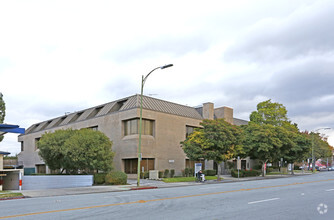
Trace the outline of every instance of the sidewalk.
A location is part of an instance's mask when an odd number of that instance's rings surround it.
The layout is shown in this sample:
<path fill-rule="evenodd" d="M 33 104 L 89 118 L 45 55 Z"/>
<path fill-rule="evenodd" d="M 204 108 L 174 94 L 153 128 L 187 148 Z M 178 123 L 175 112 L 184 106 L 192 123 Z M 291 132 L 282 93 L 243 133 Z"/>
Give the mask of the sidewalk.
<path fill-rule="evenodd" d="M 128 185 L 107 185 L 99 186 L 83 187 L 71 188 L 49 189 L 33 190 L 11 191 L 14 192 L 19 192 L 23 194 L 26 198 L 43 197 L 55 196 L 70 195 L 86 194 L 95 193 L 118 192 L 126 191 L 131 190 L 160 188 L 173 187 L 188 186 L 204 184 L 216 184 L 236 182 L 248 181 L 268 179 L 285 178 L 302 175 L 309 175 L 307 174 L 296 174 L 294 175 L 269 175 L 265 177 L 259 176 L 260 177 L 235 178 L 228 175 L 220 175 L 224 179 L 220 181 L 214 180 L 209 180 L 203 183 L 189 182 L 166 183 L 162 181 L 155 180 L 141 179 L 139 189 L 137 186 L 137 180 L 132 179 L 128 179 Z"/>

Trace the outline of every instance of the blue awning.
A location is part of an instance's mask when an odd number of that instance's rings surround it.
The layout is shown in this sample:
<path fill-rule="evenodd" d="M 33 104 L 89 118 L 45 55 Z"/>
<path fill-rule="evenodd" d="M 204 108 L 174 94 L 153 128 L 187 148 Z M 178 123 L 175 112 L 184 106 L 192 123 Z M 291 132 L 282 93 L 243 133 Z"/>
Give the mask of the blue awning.
<path fill-rule="evenodd" d="M 6 133 L 16 133 L 23 134 L 25 133 L 25 129 L 23 128 L 21 128 L 17 125 L 4 124 L 0 124 L 0 135 L 2 135 Z"/>

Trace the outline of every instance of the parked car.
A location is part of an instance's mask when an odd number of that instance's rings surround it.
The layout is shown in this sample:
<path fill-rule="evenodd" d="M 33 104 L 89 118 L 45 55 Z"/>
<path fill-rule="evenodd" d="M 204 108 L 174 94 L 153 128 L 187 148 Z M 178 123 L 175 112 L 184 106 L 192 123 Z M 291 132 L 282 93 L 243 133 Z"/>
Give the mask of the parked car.
<path fill-rule="evenodd" d="M 327 170 L 326 166 L 315 166 L 315 169 L 318 171 L 323 171 Z"/>
<path fill-rule="evenodd" d="M 334 171 L 334 166 L 329 166 L 328 169 L 328 171 Z"/>

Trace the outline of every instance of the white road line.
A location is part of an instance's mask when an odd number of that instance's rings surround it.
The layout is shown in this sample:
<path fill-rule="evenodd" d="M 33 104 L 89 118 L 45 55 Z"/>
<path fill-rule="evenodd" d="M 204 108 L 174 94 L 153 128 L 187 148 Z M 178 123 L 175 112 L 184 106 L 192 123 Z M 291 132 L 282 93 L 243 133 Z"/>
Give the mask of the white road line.
<path fill-rule="evenodd" d="M 334 189 L 327 189 L 329 190 L 324 190 L 327 191 L 334 191 Z"/>
<path fill-rule="evenodd" d="M 273 199 L 260 200 L 258 201 L 248 202 L 248 204 L 252 204 L 264 202 L 276 200 L 281 199 L 279 198 L 271 198 Z"/>

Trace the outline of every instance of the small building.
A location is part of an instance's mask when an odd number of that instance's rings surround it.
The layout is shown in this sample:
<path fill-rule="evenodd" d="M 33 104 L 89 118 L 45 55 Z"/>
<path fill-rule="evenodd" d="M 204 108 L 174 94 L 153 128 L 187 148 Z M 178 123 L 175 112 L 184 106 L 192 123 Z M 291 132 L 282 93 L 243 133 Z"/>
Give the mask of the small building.
<path fill-rule="evenodd" d="M 52 132 L 59 129 L 66 129 L 70 128 L 74 129 L 89 128 L 101 131 L 112 140 L 113 144 L 112 148 L 115 153 L 113 165 L 116 170 L 121 170 L 128 174 L 137 174 L 137 152 L 139 137 L 140 95 L 134 95 L 108 103 L 43 121 L 32 125 L 27 129 L 25 134 L 20 135 L 18 139 L 21 144 L 21 151 L 18 156 L 19 164 L 23 164 L 25 173 L 52 173 L 48 168 L 38 154 L 37 144 L 41 137 L 46 132 Z M 157 170 L 174 169 L 176 175 L 181 175 L 182 170 L 186 168 L 194 167 L 194 161 L 190 161 L 186 156 L 180 144 L 196 127 L 200 127 L 200 123 L 204 119 L 224 118 L 229 123 L 238 125 L 247 124 L 247 121 L 239 119 L 233 118 L 233 109 L 228 107 L 214 108 L 214 103 L 205 103 L 199 107 L 191 107 L 170 102 L 150 97 L 143 96 L 143 110 L 142 115 L 143 119 L 142 140 L 142 153 L 141 170 L 147 171 L 152 170 Z M 203 165 L 203 169 L 217 169 L 217 165 L 210 161 L 202 161 Z"/>
<path fill-rule="evenodd" d="M 8 155 L 11 153 L 7 152 L 0 151 L 0 191 L 5 190 L 18 190 L 22 184 L 23 169 L 4 169 L 3 163 L 3 159 L 4 155 Z"/>

